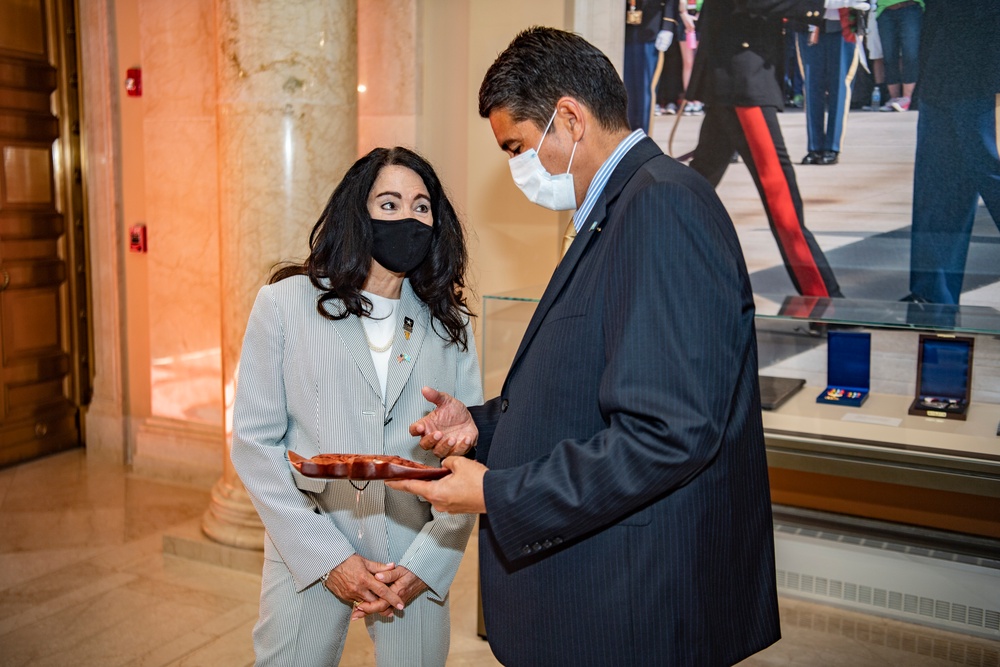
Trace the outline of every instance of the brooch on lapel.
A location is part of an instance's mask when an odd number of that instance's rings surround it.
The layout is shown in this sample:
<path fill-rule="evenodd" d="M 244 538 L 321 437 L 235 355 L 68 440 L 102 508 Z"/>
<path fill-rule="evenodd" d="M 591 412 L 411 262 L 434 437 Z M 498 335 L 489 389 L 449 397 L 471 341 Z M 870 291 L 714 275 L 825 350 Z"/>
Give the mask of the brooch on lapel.
<path fill-rule="evenodd" d="M 402 363 L 404 362 L 409 363 L 411 360 L 411 355 L 404 353 L 400 353 L 397 357 L 397 362 Z"/>
<path fill-rule="evenodd" d="M 414 320 L 409 317 L 404 317 L 404 325 L 403 327 L 405 339 L 409 340 L 410 337 L 413 330 Z M 406 360 L 409 360 L 408 356 Z"/>

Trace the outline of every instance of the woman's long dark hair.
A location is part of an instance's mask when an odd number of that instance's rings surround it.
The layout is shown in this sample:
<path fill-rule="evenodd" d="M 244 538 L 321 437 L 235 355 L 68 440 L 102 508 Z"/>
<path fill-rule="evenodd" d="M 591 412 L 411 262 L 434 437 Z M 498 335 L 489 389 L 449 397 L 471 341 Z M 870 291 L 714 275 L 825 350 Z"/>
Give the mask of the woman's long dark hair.
<path fill-rule="evenodd" d="M 295 275 L 307 275 L 314 286 L 323 292 L 316 303 L 319 314 L 329 319 L 337 320 L 351 316 L 369 316 L 373 305 L 361 292 L 371 268 L 373 238 L 367 201 L 381 168 L 392 165 L 406 167 L 419 175 L 430 196 L 433 219 L 433 238 L 430 251 L 422 263 L 407 275 L 414 292 L 429 307 L 434 331 L 438 321 L 445 329 L 444 339 L 467 350 L 468 346 L 465 324 L 472 316 L 463 293 L 467 256 L 463 231 L 456 213 L 431 165 L 415 152 L 402 147 L 375 149 L 354 163 L 334 191 L 310 235 L 310 254 L 303 264 L 284 266 L 274 271 L 267 283 L 271 284 Z M 343 303 L 338 312 L 331 312 L 326 304 L 334 299 Z"/>

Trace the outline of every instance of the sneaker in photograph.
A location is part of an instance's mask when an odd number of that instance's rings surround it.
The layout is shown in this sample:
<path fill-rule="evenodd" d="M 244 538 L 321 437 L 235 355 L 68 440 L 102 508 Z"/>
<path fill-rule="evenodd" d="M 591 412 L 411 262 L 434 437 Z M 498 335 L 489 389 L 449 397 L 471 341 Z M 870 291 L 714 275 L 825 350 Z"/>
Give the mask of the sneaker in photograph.
<path fill-rule="evenodd" d="M 904 96 L 902 97 L 896 98 L 890 101 L 890 105 L 895 111 L 899 112 L 908 111 L 910 106 L 910 97 Z"/>
<path fill-rule="evenodd" d="M 665 115 L 676 115 L 678 110 L 677 104 L 673 103 L 668 103 L 664 108 Z"/>
<path fill-rule="evenodd" d="M 693 102 L 687 102 L 684 108 L 683 115 L 688 116 L 704 115 L 704 105 L 700 102 L 695 101 Z"/>
<path fill-rule="evenodd" d="M 898 98 L 892 98 L 883 105 L 877 109 L 881 112 L 893 112 L 897 110 L 892 105 L 897 102 Z"/>

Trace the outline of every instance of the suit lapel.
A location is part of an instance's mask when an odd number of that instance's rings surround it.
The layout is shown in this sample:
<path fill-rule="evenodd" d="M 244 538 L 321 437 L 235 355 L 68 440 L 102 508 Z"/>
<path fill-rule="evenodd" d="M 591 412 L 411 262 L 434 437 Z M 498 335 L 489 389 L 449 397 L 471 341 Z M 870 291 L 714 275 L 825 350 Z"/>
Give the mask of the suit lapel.
<path fill-rule="evenodd" d="M 399 309 L 396 319 L 396 333 L 388 370 L 385 403 L 387 415 L 399 398 L 404 387 L 412 372 L 424 340 L 428 335 L 432 335 L 428 310 L 413 291 L 408 280 L 404 280 L 401 295 Z M 407 336 L 407 328 L 412 329 Z M 412 319 L 412 326 L 408 323 Z"/>
<path fill-rule="evenodd" d="M 656 143 L 647 137 L 642 140 L 630 149 L 616 167 L 604 188 L 593 209 L 565 255 L 560 262 L 546 288 L 517 350 L 508 372 L 509 377 L 536 333 L 545 316 L 565 287 L 575 268 L 591 242 L 604 228 L 608 221 L 608 211 L 632 176 L 646 161 L 663 154 Z"/>
<path fill-rule="evenodd" d="M 411 373 L 423 342 L 430 329 L 429 315 L 426 308 L 413 291 L 408 280 L 404 280 L 395 325 L 395 336 L 388 368 L 386 387 L 386 396 L 382 397 L 380 385 L 374 366 L 361 318 L 352 316 L 332 322 L 362 374 L 376 394 L 383 399 L 388 414 L 399 397 Z M 406 337 L 407 318 L 413 320 L 411 335 Z"/>
<path fill-rule="evenodd" d="M 332 325 L 336 330 L 343 341 L 348 351 L 354 359 L 363 376 L 377 395 L 381 395 L 380 384 L 374 366 L 361 319 L 352 315 L 345 318 L 331 321 Z"/>

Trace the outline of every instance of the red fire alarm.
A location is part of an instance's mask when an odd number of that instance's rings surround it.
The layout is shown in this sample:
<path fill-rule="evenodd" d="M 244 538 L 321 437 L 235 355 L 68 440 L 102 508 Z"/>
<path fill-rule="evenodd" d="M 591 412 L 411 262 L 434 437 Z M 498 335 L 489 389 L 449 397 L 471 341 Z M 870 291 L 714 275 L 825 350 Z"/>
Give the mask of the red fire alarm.
<path fill-rule="evenodd" d="M 141 97 L 142 93 L 142 89 L 141 68 L 129 68 L 127 70 L 125 82 L 125 89 L 128 96 L 137 97 Z"/>
<path fill-rule="evenodd" d="M 131 252 L 142 253 L 147 253 L 147 233 L 145 224 L 140 223 L 134 225 L 129 228 L 129 248 Z"/>

